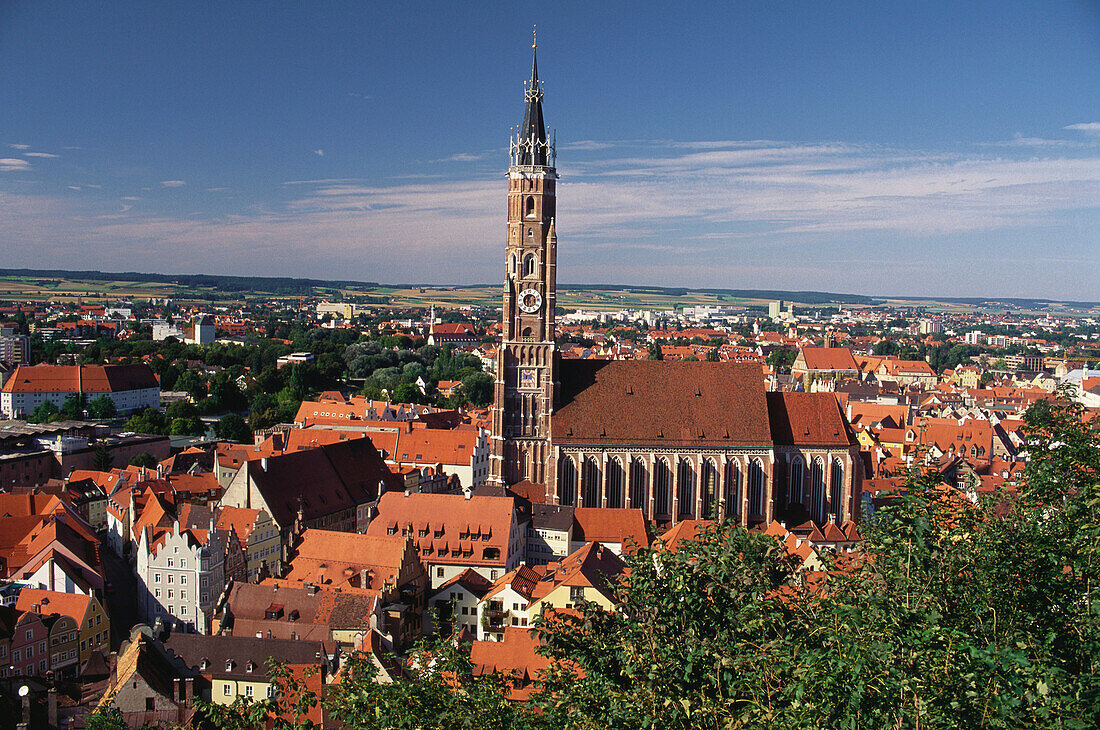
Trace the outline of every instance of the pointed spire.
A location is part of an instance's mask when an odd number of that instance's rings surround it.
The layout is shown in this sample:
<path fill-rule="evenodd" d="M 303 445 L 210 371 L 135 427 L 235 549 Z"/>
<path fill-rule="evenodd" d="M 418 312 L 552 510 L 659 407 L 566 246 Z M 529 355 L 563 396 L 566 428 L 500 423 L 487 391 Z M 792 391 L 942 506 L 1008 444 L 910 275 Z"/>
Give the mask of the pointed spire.
<path fill-rule="evenodd" d="M 550 166 L 551 145 L 548 141 L 542 110 L 542 88 L 538 78 L 537 67 L 537 35 L 532 46 L 532 63 L 531 78 L 526 84 L 525 94 L 526 108 L 523 122 L 513 143 L 514 164 L 525 166 Z"/>

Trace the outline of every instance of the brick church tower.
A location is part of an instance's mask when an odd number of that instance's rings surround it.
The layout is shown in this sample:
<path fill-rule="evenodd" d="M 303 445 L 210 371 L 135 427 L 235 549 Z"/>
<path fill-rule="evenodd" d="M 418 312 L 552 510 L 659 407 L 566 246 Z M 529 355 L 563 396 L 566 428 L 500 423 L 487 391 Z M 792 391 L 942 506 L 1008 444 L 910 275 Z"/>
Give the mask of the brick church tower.
<path fill-rule="evenodd" d="M 557 354 L 555 341 L 556 269 L 555 200 L 556 174 L 554 142 L 548 138 L 542 110 L 542 90 L 537 73 L 537 62 L 533 51 L 531 78 L 525 89 L 526 108 L 523 123 L 510 143 L 510 166 L 508 172 L 507 234 L 503 302 L 503 341 L 498 351 L 492 422 L 492 448 L 489 482 L 493 484 L 511 484 L 525 479 L 545 484 L 547 463 L 551 453 L 550 428 L 557 382 Z"/>

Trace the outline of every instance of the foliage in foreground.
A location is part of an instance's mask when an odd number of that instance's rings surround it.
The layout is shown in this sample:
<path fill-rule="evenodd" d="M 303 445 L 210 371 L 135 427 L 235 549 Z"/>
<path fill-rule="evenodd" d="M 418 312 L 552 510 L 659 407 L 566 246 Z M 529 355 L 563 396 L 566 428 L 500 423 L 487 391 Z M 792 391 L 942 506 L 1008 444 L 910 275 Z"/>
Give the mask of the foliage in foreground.
<path fill-rule="evenodd" d="M 629 582 L 617 587 L 617 610 L 609 614 L 590 604 L 581 614 L 537 621 L 552 667 L 528 704 L 508 702 L 506 683 L 496 676 L 476 676 L 463 652 L 447 640 L 424 647 L 435 659 L 414 665 L 409 680 L 377 685 L 367 664 L 355 658 L 347 677 L 324 699 L 328 711 L 351 728 L 814 728 L 1100 727 L 1098 576 L 1100 544 L 1100 428 L 1081 424 L 1080 413 L 1070 406 L 1043 406 L 1028 415 L 1032 462 L 1018 496 L 999 492 L 973 503 L 929 477 L 912 477 L 905 494 L 876 510 L 864 523 L 864 557 L 826 556 L 830 571 L 826 579 L 800 579 L 775 539 L 723 523 L 675 552 L 644 550 L 630 560 Z M 203 716 L 207 727 L 243 727 L 230 710 L 214 709 Z"/>

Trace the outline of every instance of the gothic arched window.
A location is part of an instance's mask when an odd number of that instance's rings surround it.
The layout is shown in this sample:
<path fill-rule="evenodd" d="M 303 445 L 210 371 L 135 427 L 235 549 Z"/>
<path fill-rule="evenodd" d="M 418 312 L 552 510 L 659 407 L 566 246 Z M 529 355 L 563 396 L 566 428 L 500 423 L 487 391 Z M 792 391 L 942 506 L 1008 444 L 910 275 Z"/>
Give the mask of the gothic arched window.
<path fill-rule="evenodd" d="M 655 508 L 656 515 L 671 515 L 670 490 L 670 470 L 667 462 L 663 457 L 656 461 L 654 469 L 654 478 Z"/>
<path fill-rule="evenodd" d="M 630 492 L 630 507 L 641 509 L 648 515 L 648 506 L 646 502 L 647 472 L 644 464 L 641 459 L 636 458 L 631 461 L 630 468 L 630 482 L 629 486 Z"/>
<path fill-rule="evenodd" d="M 832 511 L 839 516 L 841 511 L 839 507 L 841 500 L 841 496 L 844 492 L 843 486 L 844 478 L 844 467 L 839 459 L 834 459 L 832 464 L 831 483 L 831 500 Z"/>
<path fill-rule="evenodd" d="M 821 457 L 816 457 L 813 462 L 811 472 L 811 514 L 816 523 L 824 523 L 826 512 L 825 473 L 824 463 Z"/>
<path fill-rule="evenodd" d="M 738 461 L 732 459 L 726 463 L 724 486 L 725 516 L 739 516 L 741 511 L 741 471 Z"/>
<path fill-rule="evenodd" d="M 678 517 L 685 516 L 695 517 L 695 473 L 690 459 L 681 458 L 678 467 Z"/>
<path fill-rule="evenodd" d="M 537 267 L 537 259 L 535 255 L 529 252 L 524 258 L 523 267 L 523 277 L 527 278 L 535 276 Z"/>
<path fill-rule="evenodd" d="M 795 457 L 792 461 L 790 466 L 789 495 L 789 503 L 792 505 L 799 505 L 803 504 L 803 493 L 805 465 L 801 457 Z"/>
<path fill-rule="evenodd" d="M 525 203 L 525 217 L 529 218 L 533 218 L 536 216 L 535 209 L 535 198 L 532 196 L 527 196 Z"/>
<path fill-rule="evenodd" d="M 616 458 L 611 458 L 607 464 L 606 473 L 607 507 L 612 508 L 619 508 L 623 507 L 622 501 L 623 495 L 623 469 L 620 461 Z"/>
<path fill-rule="evenodd" d="M 749 466 L 748 501 L 749 501 L 748 510 L 750 515 L 757 516 L 764 514 L 764 484 L 765 476 L 763 462 L 758 458 L 752 460 Z"/>
<path fill-rule="evenodd" d="M 707 519 L 717 516 L 713 514 L 715 503 L 718 497 L 718 487 L 717 468 L 713 460 L 709 459 L 704 459 L 702 466 L 701 486 L 702 490 L 703 506 L 703 514 L 698 517 Z"/>
<path fill-rule="evenodd" d="M 582 475 L 582 506 L 587 507 L 600 507 L 600 468 L 594 458 L 589 457 L 584 460 Z"/>
<path fill-rule="evenodd" d="M 572 506 L 575 502 L 576 488 L 576 467 L 572 458 L 568 456 L 562 456 L 559 464 L 558 475 L 558 488 L 559 504 Z"/>

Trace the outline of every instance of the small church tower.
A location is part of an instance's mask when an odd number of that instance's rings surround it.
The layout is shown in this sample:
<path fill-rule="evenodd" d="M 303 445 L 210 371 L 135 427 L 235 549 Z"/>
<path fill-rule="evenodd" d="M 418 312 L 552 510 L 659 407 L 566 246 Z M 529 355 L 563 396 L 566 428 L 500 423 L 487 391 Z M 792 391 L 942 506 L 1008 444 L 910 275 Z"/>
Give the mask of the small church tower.
<path fill-rule="evenodd" d="M 525 479 L 545 484 L 545 471 L 550 452 L 550 425 L 557 380 L 555 333 L 556 279 L 555 191 L 557 178 L 555 145 L 548 137 L 542 109 L 542 91 L 533 44 L 532 74 L 525 90 L 526 107 L 522 125 L 510 142 L 510 166 L 508 172 L 507 230 L 503 303 L 503 340 L 498 352 L 492 419 L 493 437 L 489 481 L 494 484 L 511 484 Z"/>

